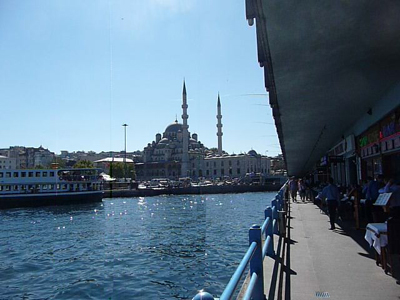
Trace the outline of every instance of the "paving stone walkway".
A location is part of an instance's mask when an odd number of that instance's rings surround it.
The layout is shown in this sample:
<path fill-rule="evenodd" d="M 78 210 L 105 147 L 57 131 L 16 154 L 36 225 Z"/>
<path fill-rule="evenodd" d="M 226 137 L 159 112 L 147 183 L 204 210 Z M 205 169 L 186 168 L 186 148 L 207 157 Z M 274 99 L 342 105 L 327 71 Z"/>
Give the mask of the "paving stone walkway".
<path fill-rule="evenodd" d="M 400 287 L 392 276 L 386 275 L 382 269 L 376 265 L 372 252 L 364 238 L 364 231 L 354 229 L 351 221 L 338 223 L 336 230 L 331 231 L 328 216 L 312 203 L 297 202 L 290 205 L 290 217 L 287 221 L 291 228 L 287 231 L 287 239 L 281 239 L 281 243 L 276 239 L 275 244 L 278 251 L 284 262 L 283 266 L 280 259 L 272 260 L 265 260 L 265 288 L 268 299 L 283 299 L 306 300 L 314 299 L 355 300 L 400 300 Z M 276 283 L 274 291 L 268 294 L 271 281 Z M 270 274 L 274 266 L 277 272 L 272 280 Z"/>

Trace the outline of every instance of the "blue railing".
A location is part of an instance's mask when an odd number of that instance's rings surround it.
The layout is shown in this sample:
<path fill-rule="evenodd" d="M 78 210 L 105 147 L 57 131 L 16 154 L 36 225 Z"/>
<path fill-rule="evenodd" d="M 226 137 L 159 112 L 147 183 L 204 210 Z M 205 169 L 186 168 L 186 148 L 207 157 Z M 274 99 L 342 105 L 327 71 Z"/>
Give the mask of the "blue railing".
<path fill-rule="evenodd" d="M 280 190 L 273 201 L 271 201 L 271 205 L 266 208 L 264 212 L 265 220 L 261 227 L 257 225 L 253 225 L 249 230 L 249 247 L 239 265 L 219 299 L 222 300 L 228 300 L 232 298 L 243 276 L 248 265 L 250 264 L 250 269 L 249 273 L 250 279 L 244 295 L 242 299 L 265 300 L 264 290 L 263 267 L 263 261 L 266 256 L 272 258 L 275 256 L 274 247 L 274 234 L 280 235 L 285 228 L 279 228 L 278 223 L 278 212 L 283 210 L 284 200 L 286 189 L 286 183 Z M 203 290 L 191 300 L 214 300 L 213 296 Z M 262 235 L 266 236 L 263 244 L 262 240 Z"/>

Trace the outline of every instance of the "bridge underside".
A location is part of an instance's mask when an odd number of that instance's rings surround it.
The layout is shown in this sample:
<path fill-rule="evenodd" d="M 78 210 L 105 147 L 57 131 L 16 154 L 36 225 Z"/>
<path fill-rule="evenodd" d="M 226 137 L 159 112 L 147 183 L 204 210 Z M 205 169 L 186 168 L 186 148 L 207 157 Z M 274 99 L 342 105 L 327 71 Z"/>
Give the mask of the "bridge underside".
<path fill-rule="evenodd" d="M 379 1 L 306 1 L 249 0 L 247 4 L 247 19 L 256 18 L 259 61 L 265 68 L 266 83 L 282 149 L 287 164 L 288 174 L 297 176 L 302 175 L 311 170 L 314 165 L 344 134 L 355 122 L 368 113 L 374 113 L 370 109 L 382 99 L 392 87 L 400 82 L 400 2 L 387 0 Z"/>

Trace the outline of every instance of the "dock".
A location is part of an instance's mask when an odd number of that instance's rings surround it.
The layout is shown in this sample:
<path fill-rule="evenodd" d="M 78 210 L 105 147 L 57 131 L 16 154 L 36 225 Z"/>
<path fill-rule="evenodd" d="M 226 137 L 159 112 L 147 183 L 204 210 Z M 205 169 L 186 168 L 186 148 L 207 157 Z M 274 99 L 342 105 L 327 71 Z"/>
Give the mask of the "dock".
<path fill-rule="evenodd" d="M 290 203 L 288 213 L 286 238 L 275 237 L 276 258 L 264 260 L 264 286 L 267 299 L 288 299 L 305 300 L 325 298 L 329 299 L 374 300 L 378 299 L 393 300 L 400 300 L 400 285 L 396 285 L 396 279 L 386 274 L 381 267 L 376 265 L 374 254 L 364 238 L 365 230 L 357 230 L 354 226 L 354 221 L 338 221 L 335 230 L 329 230 L 329 218 L 319 207 L 310 202 L 302 203 L 299 199 L 297 203 Z"/>
<path fill-rule="evenodd" d="M 178 188 L 146 189 L 122 189 L 104 190 L 104 198 L 134 197 L 143 197 L 163 195 L 173 195 L 208 194 L 216 194 L 235 193 L 258 192 L 265 192 L 278 191 L 282 186 L 278 184 L 268 184 L 266 185 L 225 185 L 217 186 L 219 185 L 204 186 L 192 187 Z"/>

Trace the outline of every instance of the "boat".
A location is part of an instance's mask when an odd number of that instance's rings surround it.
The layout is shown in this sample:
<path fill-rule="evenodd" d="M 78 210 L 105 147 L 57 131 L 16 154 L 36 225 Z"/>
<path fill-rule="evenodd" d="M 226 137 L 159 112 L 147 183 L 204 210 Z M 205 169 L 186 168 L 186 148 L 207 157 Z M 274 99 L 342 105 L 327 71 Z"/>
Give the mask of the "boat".
<path fill-rule="evenodd" d="M 100 174 L 101 170 L 92 168 L 81 168 L 77 169 L 0 169 L 0 209 L 23 207 L 32 207 L 52 205 L 74 204 L 78 203 L 97 202 L 102 201 L 103 193 L 103 180 Z"/>

